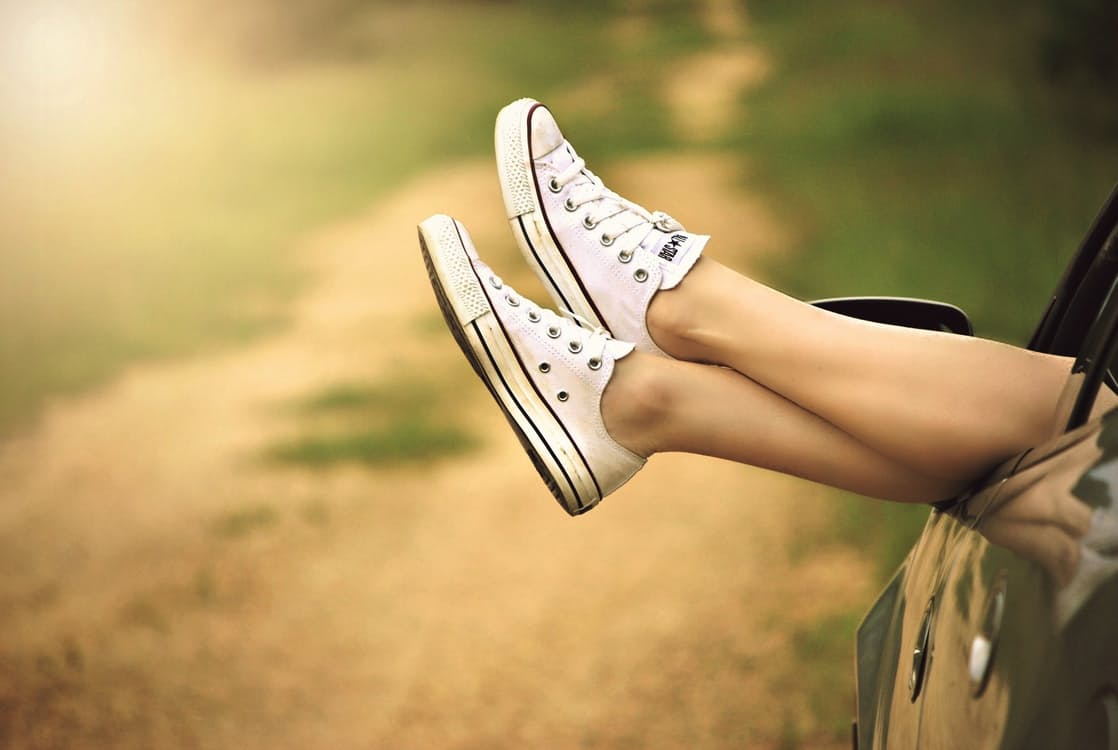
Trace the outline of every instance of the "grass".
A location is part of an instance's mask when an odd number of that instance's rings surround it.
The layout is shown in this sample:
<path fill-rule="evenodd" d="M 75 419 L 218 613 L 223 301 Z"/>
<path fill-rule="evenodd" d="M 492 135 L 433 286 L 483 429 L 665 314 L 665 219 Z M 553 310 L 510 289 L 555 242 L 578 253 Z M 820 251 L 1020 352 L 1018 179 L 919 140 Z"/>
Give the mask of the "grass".
<path fill-rule="evenodd" d="M 1074 131 L 1064 115 L 1049 108 L 1045 85 L 1032 63 L 1029 30 L 983 10 L 953 11 L 922 2 L 904 6 L 881 2 L 838 4 L 802 1 L 791 3 L 760 3 L 757 14 L 761 34 L 779 57 L 776 73 L 754 99 L 749 131 L 738 141 L 755 153 L 801 236 L 802 261 L 773 269 L 782 283 L 806 297 L 875 293 L 932 297 L 959 304 L 971 314 L 979 334 L 1024 343 L 1063 267 L 1118 174 L 1118 146 Z"/>
<path fill-rule="evenodd" d="M 859 619 L 857 613 L 837 613 L 796 629 L 792 632 L 792 647 L 798 664 L 811 665 L 810 678 L 800 684 L 807 692 L 808 703 L 814 716 L 827 718 L 830 722 L 830 731 L 835 740 L 849 734 L 850 694 L 836 687 L 849 684 L 852 664 L 851 649 Z"/>
<path fill-rule="evenodd" d="M 491 153 L 492 116 L 502 104 L 525 94 L 545 98 L 607 68 L 627 84 L 627 97 L 652 99 L 664 46 L 682 52 L 702 41 L 686 12 L 672 4 L 630 44 L 608 43 L 610 6 L 588 3 L 561 8 L 545 3 L 498 7 L 485 3 L 362 4 L 346 19 L 344 41 L 300 41 L 296 49 L 258 59 L 197 41 L 232 37 L 221 28 L 230 12 L 214 6 L 202 13 L 206 34 L 165 37 L 157 10 L 144 17 L 150 23 L 114 39 L 117 77 L 75 105 L 41 106 L 35 89 L 11 91 L 0 126 L 0 156 L 5 166 L 0 188 L 0 408 L 0 436 L 32 417 L 46 397 L 103 381 L 131 360 L 171 355 L 241 340 L 283 324 L 285 304 L 299 283 L 289 259 L 301 236 L 315 227 L 363 208 L 412 175 L 453 158 Z M 599 126 L 603 147 L 643 148 L 666 138 L 662 111 L 654 105 L 644 119 L 618 118 Z M 277 26 L 275 6 L 251 3 L 268 23 L 248 24 L 251 29 Z M 89 3 L 91 16 L 113 4 Z M 558 24 L 564 29 L 560 46 L 552 36 Z"/>
<path fill-rule="evenodd" d="M 968 312 L 979 335 L 1024 344 L 1042 312 L 1065 264 L 1118 175 L 1118 144 L 1074 127 L 1074 116 L 1053 107 L 1069 100 L 1056 97 L 1038 70 L 1036 31 L 1027 12 L 1008 18 L 995 7 L 955 7 L 951 4 L 766 0 L 750 5 L 756 36 L 775 56 L 774 74 L 750 98 L 748 127 L 725 144 L 751 154 L 762 182 L 797 237 L 793 263 L 782 257 L 768 271 L 777 285 L 805 298 L 873 294 L 925 297 L 952 302 Z M 898 564 L 923 526 L 927 508 L 877 503 L 850 497 L 836 505 L 835 538 L 871 550 L 883 579 Z"/>
<path fill-rule="evenodd" d="M 367 410 L 391 411 L 395 413 L 409 413 L 424 408 L 437 394 L 440 389 L 431 383 L 409 379 L 378 383 L 341 382 L 330 385 L 295 402 L 293 406 L 295 413 L 310 417 L 317 415 L 343 414 L 357 410 Z"/>
<path fill-rule="evenodd" d="M 354 463 L 370 466 L 387 466 L 408 463 L 424 463 L 477 449 L 479 443 L 474 434 L 445 416 L 450 413 L 445 404 L 452 390 L 436 383 L 411 379 L 372 384 L 338 383 L 311 394 L 291 405 L 290 412 L 298 422 L 300 434 L 268 446 L 264 457 L 275 462 L 321 468 L 343 463 Z"/>
<path fill-rule="evenodd" d="M 409 417 L 395 421 L 384 427 L 332 435 L 309 435 L 275 445 L 267 452 L 269 457 L 279 462 L 299 464 L 314 467 L 323 467 L 345 462 L 356 462 L 372 466 L 428 462 L 440 457 L 462 453 L 474 449 L 478 443 L 470 434 L 458 428 L 433 424 L 423 419 Z"/>

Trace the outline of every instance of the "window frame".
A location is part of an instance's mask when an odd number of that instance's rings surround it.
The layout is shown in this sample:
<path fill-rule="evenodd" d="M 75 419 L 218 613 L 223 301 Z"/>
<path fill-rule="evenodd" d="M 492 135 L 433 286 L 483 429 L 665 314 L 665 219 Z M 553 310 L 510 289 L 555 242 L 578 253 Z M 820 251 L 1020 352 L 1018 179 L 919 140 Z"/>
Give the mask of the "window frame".
<path fill-rule="evenodd" d="M 1076 358 L 1057 404 L 1055 426 L 1060 434 L 1075 430 L 1088 421 L 1097 398 L 1099 388 L 1108 376 L 1107 366 L 1118 342 L 1118 184 L 1116 184 L 1088 230 L 1075 256 L 1068 266 L 1028 345 L 1030 350 Z"/>
<path fill-rule="evenodd" d="M 1101 310 L 1109 293 L 1100 293 L 1101 283 L 1091 284 L 1095 262 L 1118 225 L 1118 183 L 1116 183 L 1088 230 L 1075 255 L 1067 267 L 1050 301 L 1027 346 L 1030 350 L 1067 356 L 1076 356 L 1082 347 L 1096 312 Z M 1106 287 L 1112 286 L 1112 279 L 1105 282 Z"/>

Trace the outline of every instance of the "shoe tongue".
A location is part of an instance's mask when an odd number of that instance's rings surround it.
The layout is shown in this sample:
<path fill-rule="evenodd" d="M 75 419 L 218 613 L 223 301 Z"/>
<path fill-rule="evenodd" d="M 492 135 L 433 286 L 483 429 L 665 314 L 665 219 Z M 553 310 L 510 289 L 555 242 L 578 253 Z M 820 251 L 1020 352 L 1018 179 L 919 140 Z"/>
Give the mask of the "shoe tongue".
<path fill-rule="evenodd" d="M 661 289 L 669 289 L 675 287 L 697 260 L 710 238 L 706 235 L 699 235 L 680 230 L 667 232 L 658 229 L 651 232 L 641 245 L 659 259 L 663 270 Z"/>
<path fill-rule="evenodd" d="M 619 360 L 632 352 L 635 348 L 635 344 L 629 342 L 621 341 L 614 339 L 609 339 L 606 345 L 605 354 L 614 360 Z"/>

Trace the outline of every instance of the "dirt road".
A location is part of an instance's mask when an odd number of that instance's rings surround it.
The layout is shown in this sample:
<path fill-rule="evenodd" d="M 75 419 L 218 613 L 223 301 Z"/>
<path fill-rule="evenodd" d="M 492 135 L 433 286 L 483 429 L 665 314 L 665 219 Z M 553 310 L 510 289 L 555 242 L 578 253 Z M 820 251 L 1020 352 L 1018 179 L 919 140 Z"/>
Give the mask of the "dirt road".
<path fill-rule="evenodd" d="M 0 745 L 7 748 L 603 748 L 838 747 L 832 718 L 815 716 L 808 700 L 812 669 L 793 648 L 791 633 L 870 597 L 867 568 L 848 552 L 806 550 L 796 544 L 831 499 L 811 485 L 738 466 L 690 456 L 657 456 L 637 478 L 588 516 L 571 520 L 558 509 L 440 325 L 413 235 L 415 222 L 438 210 L 463 218 L 485 255 L 513 283 L 538 296 L 505 228 L 493 167 L 485 162 L 456 164 L 413 181 L 363 215 L 314 235 L 304 249 L 308 281 L 284 332 L 216 354 L 135 367 L 104 389 L 53 403 L 37 428 L 0 448 Z M 470 425 L 482 448 L 424 466 L 314 470 L 264 462 L 260 451 L 298 430 L 289 403 L 339 383 L 399 382 L 420 372 L 456 389 L 446 417 Z M 609 182 L 653 208 L 667 208 L 689 227 L 716 235 L 710 251 L 738 266 L 779 247 L 780 233 L 740 185 L 735 167 L 714 155 L 611 165 Z M 671 195 L 654 176 L 667 167 L 673 175 Z M 706 119 L 694 138 L 706 138 L 719 124 Z"/>

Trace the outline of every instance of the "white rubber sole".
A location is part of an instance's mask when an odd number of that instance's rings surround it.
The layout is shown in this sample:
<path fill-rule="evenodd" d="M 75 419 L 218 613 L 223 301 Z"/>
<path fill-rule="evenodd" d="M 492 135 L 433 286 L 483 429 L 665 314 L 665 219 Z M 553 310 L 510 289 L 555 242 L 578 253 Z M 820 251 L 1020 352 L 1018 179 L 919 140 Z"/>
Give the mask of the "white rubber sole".
<path fill-rule="evenodd" d="M 471 261 L 478 257 L 462 224 L 447 216 L 435 215 L 419 224 L 419 242 L 432 286 L 447 325 L 467 359 L 499 405 L 539 474 L 560 505 L 569 515 L 578 515 L 592 509 L 601 499 L 600 488 L 585 458 L 563 425 L 537 389 L 493 308 Z"/>
<path fill-rule="evenodd" d="M 533 110 L 544 106 L 534 99 L 524 98 L 505 106 L 498 114 L 494 139 L 499 178 L 510 227 L 525 259 L 543 283 L 556 305 L 577 314 L 594 325 L 609 330 L 597 309 L 583 287 L 549 223 L 540 198 L 540 188 L 532 164 L 530 125 Z"/>

